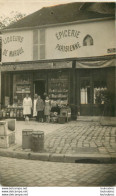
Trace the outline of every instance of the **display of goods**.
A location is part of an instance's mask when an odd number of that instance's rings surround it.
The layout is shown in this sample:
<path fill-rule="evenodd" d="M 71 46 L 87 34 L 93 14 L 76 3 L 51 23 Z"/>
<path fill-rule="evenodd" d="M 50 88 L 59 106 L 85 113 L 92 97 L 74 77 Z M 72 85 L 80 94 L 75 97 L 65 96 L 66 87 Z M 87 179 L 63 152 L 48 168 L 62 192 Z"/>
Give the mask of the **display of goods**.
<path fill-rule="evenodd" d="M 20 116 L 22 119 L 23 115 L 23 110 L 20 110 Z"/>
<path fill-rule="evenodd" d="M 6 117 L 6 111 L 4 109 L 3 113 L 3 117 Z"/>
<path fill-rule="evenodd" d="M 14 117 L 14 113 L 12 109 L 10 112 L 10 117 L 13 118 Z"/>
<path fill-rule="evenodd" d="M 20 113 L 19 110 L 17 110 L 16 115 L 18 118 Z"/>
<path fill-rule="evenodd" d="M 6 115 L 6 117 L 10 117 L 10 112 L 11 111 L 7 110 Z"/>

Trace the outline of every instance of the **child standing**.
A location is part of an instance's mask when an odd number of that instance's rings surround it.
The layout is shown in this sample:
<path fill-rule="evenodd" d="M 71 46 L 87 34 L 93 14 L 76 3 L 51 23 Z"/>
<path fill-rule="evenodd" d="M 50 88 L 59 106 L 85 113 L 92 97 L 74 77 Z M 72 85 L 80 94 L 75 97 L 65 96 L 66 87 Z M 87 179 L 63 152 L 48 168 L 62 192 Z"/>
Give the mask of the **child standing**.
<path fill-rule="evenodd" d="M 46 122 L 50 123 L 48 122 L 50 122 L 50 117 L 51 105 L 51 101 L 50 101 L 48 96 L 46 96 L 45 103 L 44 114 L 46 118 Z"/>

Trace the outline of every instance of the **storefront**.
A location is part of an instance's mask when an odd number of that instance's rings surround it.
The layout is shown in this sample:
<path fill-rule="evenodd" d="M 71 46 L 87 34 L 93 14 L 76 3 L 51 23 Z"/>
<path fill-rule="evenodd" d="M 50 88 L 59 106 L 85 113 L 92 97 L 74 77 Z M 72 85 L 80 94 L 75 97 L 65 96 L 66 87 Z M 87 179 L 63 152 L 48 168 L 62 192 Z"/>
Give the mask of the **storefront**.
<path fill-rule="evenodd" d="M 2 107 L 8 107 L 12 110 L 17 107 L 22 110 L 22 103 L 23 99 L 28 92 L 33 99 L 35 93 L 39 94 L 43 99 L 44 92 L 48 95 L 54 108 L 57 105 L 61 107 L 68 105 L 72 108 L 72 116 L 78 117 L 76 115 L 89 116 L 97 116 L 106 115 L 112 116 L 116 115 L 115 104 L 116 100 L 115 89 L 115 64 L 116 66 L 115 57 L 116 52 L 115 43 L 115 23 L 113 17 L 105 16 L 101 19 L 100 16 L 92 21 L 73 21 L 73 23 L 67 23 L 50 25 L 43 27 L 33 27 L 22 30 L 20 23 L 19 29 L 14 27 L 7 29 L 3 32 L 3 42 L 1 74 L 2 82 L 2 98 L 1 96 Z"/>

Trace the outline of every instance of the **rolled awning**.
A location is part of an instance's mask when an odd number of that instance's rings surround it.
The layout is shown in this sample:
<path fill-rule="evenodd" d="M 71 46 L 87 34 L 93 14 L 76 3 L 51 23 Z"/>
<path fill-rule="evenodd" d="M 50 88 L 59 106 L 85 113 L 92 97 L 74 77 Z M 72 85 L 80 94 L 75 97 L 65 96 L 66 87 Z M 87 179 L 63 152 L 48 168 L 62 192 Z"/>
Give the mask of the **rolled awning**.
<path fill-rule="evenodd" d="M 94 61 L 84 61 L 78 62 L 77 60 L 76 64 L 76 68 L 99 68 L 112 67 L 116 67 L 116 59 L 111 59 L 109 60 Z"/>

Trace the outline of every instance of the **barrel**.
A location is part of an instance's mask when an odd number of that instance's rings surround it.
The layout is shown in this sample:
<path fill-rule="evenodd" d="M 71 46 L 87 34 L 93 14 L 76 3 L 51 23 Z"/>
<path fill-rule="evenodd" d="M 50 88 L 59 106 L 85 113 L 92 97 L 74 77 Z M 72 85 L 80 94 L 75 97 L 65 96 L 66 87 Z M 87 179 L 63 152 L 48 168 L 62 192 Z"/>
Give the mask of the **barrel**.
<path fill-rule="evenodd" d="M 31 129 L 24 129 L 26 130 L 22 130 L 22 148 L 25 149 L 31 149 L 31 145 L 32 135 L 33 130 Z"/>
<path fill-rule="evenodd" d="M 42 152 L 44 149 L 44 132 L 42 131 L 34 131 L 32 134 L 31 146 L 31 150 L 35 152 Z"/>

